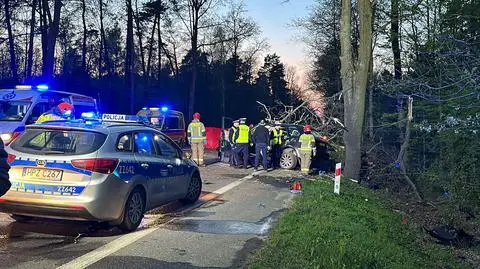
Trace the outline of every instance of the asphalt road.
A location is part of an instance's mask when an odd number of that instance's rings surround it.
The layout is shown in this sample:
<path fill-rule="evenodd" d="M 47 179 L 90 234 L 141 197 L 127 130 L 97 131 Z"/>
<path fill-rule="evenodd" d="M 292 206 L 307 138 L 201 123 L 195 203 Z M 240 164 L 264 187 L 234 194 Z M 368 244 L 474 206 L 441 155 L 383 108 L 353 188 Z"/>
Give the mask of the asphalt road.
<path fill-rule="evenodd" d="M 190 207 L 182 207 L 176 202 L 149 212 L 138 231 L 128 234 L 123 234 L 117 229 L 94 224 L 66 221 L 36 219 L 23 222 L 16 222 L 4 214 L 0 214 L 0 268 L 7 268 L 234 268 L 244 268 L 249 255 L 260 247 L 272 226 L 291 201 L 292 195 L 289 191 L 289 185 L 285 181 L 296 174 L 288 171 L 276 171 L 252 175 L 252 170 L 241 170 L 233 169 L 224 164 L 216 163 L 200 169 L 204 181 L 202 197 L 198 203 Z"/>

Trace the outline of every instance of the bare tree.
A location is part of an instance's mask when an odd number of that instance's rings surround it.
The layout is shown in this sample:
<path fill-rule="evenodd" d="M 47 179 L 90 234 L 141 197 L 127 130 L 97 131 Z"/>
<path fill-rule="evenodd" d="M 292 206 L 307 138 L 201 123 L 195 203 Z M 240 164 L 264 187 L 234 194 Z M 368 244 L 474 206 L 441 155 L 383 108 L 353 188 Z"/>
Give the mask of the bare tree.
<path fill-rule="evenodd" d="M 134 89 L 134 82 L 133 80 L 134 76 L 133 71 L 134 73 L 134 52 L 133 29 L 133 19 L 132 0 L 126 0 L 127 20 L 127 26 L 126 49 L 125 72 L 125 77 L 127 85 L 130 91 L 130 113 L 134 113 L 135 98 Z"/>
<path fill-rule="evenodd" d="M 36 19 L 36 14 L 37 0 L 32 0 L 30 26 L 27 57 L 27 64 L 25 73 L 25 77 L 28 79 L 32 76 L 33 62 L 34 47 L 34 43 Z"/>
<path fill-rule="evenodd" d="M 360 175 L 361 161 L 361 150 L 365 108 L 365 99 L 372 49 L 372 25 L 373 9 L 371 0 L 358 0 L 359 31 L 359 39 L 358 58 L 354 59 L 351 39 L 352 26 L 351 22 L 352 6 L 351 0 L 342 0 L 340 28 L 341 58 L 341 65 L 342 89 L 344 101 L 344 122 L 347 130 L 344 134 L 344 140 L 346 148 L 346 156 L 345 176 L 354 179 L 359 179 Z"/>
<path fill-rule="evenodd" d="M 43 60 L 42 71 L 42 75 L 46 78 L 51 78 L 54 73 L 55 53 L 55 49 L 57 38 L 59 31 L 60 20 L 61 10 L 63 4 L 62 0 L 55 0 L 53 10 L 54 10 L 53 19 L 52 18 L 48 2 L 47 0 L 41 0 L 41 14 L 42 42 Z"/>
<path fill-rule="evenodd" d="M 82 0 L 81 5 L 82 3 L 82 21 L 83 29 L 82 48 L 82 71 L 84 72 L 88 72 L 87 67 L 87 59 L 86 61 L 87 55 L 87 33 L 86 14 L 86 0 Z"/>
<path fill-rule="evenodd" d="M 191 71 L 191 77 L 190 86 L 188 94 L 188 115 L 193 115 L 195 106 L 197 75 L 197 70 L 199 51 L 199 31 L 212 26 L 208 24 L 207 16 L 209 11 L 218 3 L 218 0 L 173 0 L 175 12 L 181 20 L 188 32 L 191 46 L 191 62 L 192 66 Z"/>
<path fill-rule="evenodd" d="M 9 0 L 4 0 L 5 21 L 6 23 L 8 35 L 10 59 L 10 66 L 12 77 L 12 79 L 16 82 L 18 82 L 18 70 L 16 61 L 15 46 L 14 36 L 12 31 L 10 5 L 11 5 Z"/>

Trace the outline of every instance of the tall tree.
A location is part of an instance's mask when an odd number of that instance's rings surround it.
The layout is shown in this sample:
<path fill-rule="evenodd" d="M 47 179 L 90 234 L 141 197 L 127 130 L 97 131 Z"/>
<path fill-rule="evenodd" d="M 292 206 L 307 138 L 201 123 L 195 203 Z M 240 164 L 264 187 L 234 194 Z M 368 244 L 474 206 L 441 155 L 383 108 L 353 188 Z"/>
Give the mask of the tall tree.
<path fill-rule="evenodd" d="M 59 31 L 60 20 L 61 10 L 63 4 L 62 0 L 54 0 L 54 10 L 53 19 L 52 19 L 48 2 L 47 0 L 42 0 L 42 10 L 41 15 L 43 23 L 42 32 L 42 44 L 43 58 L 42 73 L 43 77 L 47 79 L 52 78 L 54 74 L 55 54 L 55 49 L 57 38 Z"/>
<path fill-rule="evenodd" d="M 125 71 L 125 76 L 127 87 L 130 92 L 130 113 L 134 114 L 135 105 L 134 82 L 134 52 L 133 29 L 133 19 L 132 0 L 126 0 L 127 18 L 127 27 L 126 48 Z"/>
<path fill-rule="evenodd" d="M 347 130 L 344 132 L 344 140 L 346 148 L 346 157 L 345 176 L 354 179 L 359 179 L 360 175 L 361 161 L 362 139 L 365 109 L 365 100 L 372 49 L 372 27 L 373 9 L 371 0 L 358 0 L 359 32 L 359 42 L 358 55 L 354 57 L 352 46 L 352 5 L 351 0 L 342 0 L 341 9 L 340 34 L 341 54 L 340 60 L 341 64 L 342 88 L 344 102 L 344 123 Z"/>
<path fill-rule="evenodd" d="M 144 52 L 143 39 L 143 31 L 141 23 L 140 15 L 138 7 L 138 0 L 135 0 L 135 15 L 134 15 L 136 27 L 136 33 L 138 40 L 141 64 L 142 74 L 145 75 L 146 73 L 146 68 Z"/>
<path fill-rule="evenodd" d="M 190 85 L 188 95 L 188 115 L 193 115 L 195 106 L 197 78 L 197 73 L 199 50 L 199 30 L 205 28 L 204 20 L 206 20 L 208 13 L 217 2 L 217 0 L 173 0 L 174 5 L 176 12 L 189 33 L 191 48 L 190 47 L 191 55 L 191 68 L 192 68 Z"/>
<path fill-rule="evenodd" d="M 399 5 L 399 0 L 391 0 L 391 12 L 390 16 L 391 22 L 391 40 L 392 48 L 394 59 L 394 75 L 395 79 L 401 79 L 402 77 L 401 50 L 400 47 L 400 35 L 399 30 L 400 26 Z"/>
<path fill-rule="evenodd" d="M 87 12 L 86 5 L 86 0 L 82 0 L 81 5 L 82 3 L 82 21 L 83 29 L 82 48 L 82 71 L 84 72 L 88 72 L 87 67 L 87 33 L 86 14 L 86 10 Z"/>
<path fill-rule="evenodd" d="M 18 70 L 16 60 L 15 45 L 14 36 L 12 31 L 11 18 L 11 11 L 10 13 L 11 4 L 9 0 L 4 0 L 5 21 L 6 23 L 8 35 L 10 60 L 10 66 L 12 77 L 14 81 L 14 82 L 18 82 Z"/>
<path fill-rule="evenodd" d="M 32 75 L 33 63 L 34 47 L 34 43 L 36 19 L 36 14 L 37 0 L 32 0 L 30 25 L 29 38 L 28 46 L 27 59 L 27 64 L 25 74 L 26 79 L 29 79 Z"/>

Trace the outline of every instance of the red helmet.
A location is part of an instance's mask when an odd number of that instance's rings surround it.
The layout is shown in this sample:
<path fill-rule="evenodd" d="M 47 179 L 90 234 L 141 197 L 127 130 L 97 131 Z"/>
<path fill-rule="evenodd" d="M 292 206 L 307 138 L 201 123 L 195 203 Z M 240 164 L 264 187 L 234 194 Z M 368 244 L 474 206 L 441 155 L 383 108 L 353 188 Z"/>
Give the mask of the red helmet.
<path fill-rule="evenodd" d="M 311 132 L 311 125 L 305 125 L 304 128 L 304 132 Z"/>
<path fill-rule="evenodd" d="M 193 119 L 198 120 L 200 119 L 201 115 L 197 112 L 193 114 Z"/>
<path fill-rule="evenodd" d="M 73 110 L 73 105 L 69 104 L 71 103 L 66 102 L 62 102 L 57 106 L 59 110 L 63 113 L 64 112 L 67 110 Z"/>

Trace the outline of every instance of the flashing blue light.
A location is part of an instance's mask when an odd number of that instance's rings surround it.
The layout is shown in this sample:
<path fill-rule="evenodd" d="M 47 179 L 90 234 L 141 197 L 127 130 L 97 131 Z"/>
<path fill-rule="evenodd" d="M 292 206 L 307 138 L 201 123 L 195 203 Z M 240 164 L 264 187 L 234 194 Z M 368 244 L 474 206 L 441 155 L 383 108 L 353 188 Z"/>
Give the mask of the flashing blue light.
<path fill-rule="evenodd" d="M 93 120 L 91 119 L 96 119 L 96 114 L 93 112 L 84 112 L 81 114 L 81 118 L 86 119 Z"/>
<path fill-rule="evenodd" d="M 143 107 L 142 110 L 148 110 L 148 108 L 147 107 Z"/>
<path fill-rule="evenodd" d="M 47 91 L 49 88 L 49 86 L 44 84 L 40 84 L 42 85 L 37 85 L 37 87 L 36 87 L 38 91 Z"/>
<path fill-rule="evenodd" d="M 163 112 L 167 112 L 169 110 L 168 107 L 164 106 L 161 108 L 162 113 Z"/>
<path fill-rule="evenodd" d="M 146 142 L 148 139 L 148 137 L 147 136 L 143 136 L 142 139 L 142 141 Z"/>

